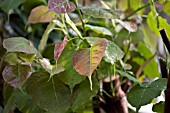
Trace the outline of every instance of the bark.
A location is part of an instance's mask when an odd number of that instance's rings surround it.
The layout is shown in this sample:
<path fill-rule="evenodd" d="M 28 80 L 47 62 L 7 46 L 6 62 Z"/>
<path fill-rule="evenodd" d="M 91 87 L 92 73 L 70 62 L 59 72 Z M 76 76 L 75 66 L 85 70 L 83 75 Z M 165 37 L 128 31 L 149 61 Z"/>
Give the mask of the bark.
<path fill-rule="evenodd" d="M 129 88 L 130 84 L 129 85 L 129 81 L 126 81 L 123 85 L 123 87 L 121 87 L 120 83 L 119 76 L 116 76 L 114 80 L 112 81 L 114 88 L 115 86 L 115 91 L 114 93 L 115 95 L 111 97 L 104 93 L 103 94 L 101 99 L 99 96 L 98 96 L 94 98 L 93 99 L 94 104 L 95 102 L 93 109 L 94 111 L 94 113 L 102 113 L 101 110 L 101 109 L 107 113 L 128 113 L 128 109 L 127 102 L 128 104 L 126 97 L 126 93 Z M 111 89 L 110 81 L 108 82 L 103 82 L 103 88 L 109 95 L 113 95 Z M 98 107 L 95 108 L 96 105 L 95 104 L 98 104 Z M 124 90 L 124 91 L 122 90 L 123 88 Z"/>
<path fill-rule="evenodd" d="M 170 108 L 169 110 L 170 104 L 170 72 L 168 78 L 167 89 L 165 91 L 165 100 L 164 113 L 170 113 Z M 170 53 L 170 40 L 169 42 L 168 37 L 165 30 L 163 28 L 160 32 L 161 35 L 164 43 L 169 53 Z"/>

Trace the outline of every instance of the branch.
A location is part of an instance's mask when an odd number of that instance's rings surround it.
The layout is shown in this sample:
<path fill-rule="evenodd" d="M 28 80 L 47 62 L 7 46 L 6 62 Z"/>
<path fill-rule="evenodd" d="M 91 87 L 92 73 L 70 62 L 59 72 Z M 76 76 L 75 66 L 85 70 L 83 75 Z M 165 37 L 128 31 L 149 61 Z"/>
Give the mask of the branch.
<path fill-rule="evenodd" d="M 169 73 L 167 85 L 167 89 L 165 91 L 165 100 L 164 113 L 170 113 L 169 104 L 170 106 L 170 73 Z M 165 29 L 162 29 L 160 32 L 161 35 L 164 43 L 170 55 L 170 40 L 169 42 L 168 37 L 166 33 Z"/>

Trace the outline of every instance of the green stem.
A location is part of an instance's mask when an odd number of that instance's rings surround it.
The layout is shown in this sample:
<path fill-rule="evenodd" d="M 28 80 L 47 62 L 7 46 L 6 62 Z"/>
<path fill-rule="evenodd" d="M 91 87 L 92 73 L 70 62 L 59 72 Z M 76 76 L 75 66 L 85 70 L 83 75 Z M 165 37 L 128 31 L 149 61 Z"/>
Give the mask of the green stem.
<path fill-rule="evenodd" d="M 39 48 L 38 46 L 39 51 L 45 50 L 43 49 L 45 48 L 47 43 L 48 37 L 50 33 L 54 28 L 55 24 L 52 20 L 47 27 L 47 28 L 44 33 L 41 40 L 40 41 Z"/>
<path fill-rule="evenodd" d="M 130 32 L 127 37 L 128 37 L 130 41 L 127 48 L 124 58 L 124 62 L 126 63 L 126 62 L 128 58 L 127 59 L 128 55 L 128 54 L 130 50 L 131 41 Z"/>
<path fill-rule="evenodd" d="M 146 7 L 150 6 L 150 3 L 147 4 L 137 9 L 130 14 L 124 19 L 122 20 L 126 20 L 133 15 L 139 11 L 145 8 Z"/>

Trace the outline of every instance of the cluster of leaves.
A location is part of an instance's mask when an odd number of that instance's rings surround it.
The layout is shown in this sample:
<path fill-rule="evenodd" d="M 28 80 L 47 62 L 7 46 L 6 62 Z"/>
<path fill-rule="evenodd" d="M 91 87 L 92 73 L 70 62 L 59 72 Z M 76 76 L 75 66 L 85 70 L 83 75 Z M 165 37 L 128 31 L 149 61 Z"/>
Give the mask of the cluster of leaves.
<path fill-rule="evenodd" d="M 100 0 L 101 7 L 89 6 L 79 6 L 77 0 L 48 0 L 48 5 L 45 0 L 36 0 L 33 2 L 30 0 L 16 0 L 14 3 L 9 0 L 4 0 L 0 6 L 3 11 L 9 13 L 11 9 L 17 10 L 18 6 L 27 7 L 23 4 L 39 2 L 42 4 L 32 9 L 28 19 L 27 24 L 49 23 L 43 34 L 37 49 L 33 46 L 32 42 L 22 37 L 16 37 L 5 39 L 3 42 L 3 46 L 6 50 L 6 52 L 1 59 L 1 63 L 2 75 L 5 82 L 3 88 L 3 98 L 5 107 L 3 109 L 3 113 L 7 113 L 16 109 L 24 113 L 35 113 L 39 112 L 46 113 L 64 113 L 81 112 L 89 106 L 89 102 L 91 102 L 93 97 L 100 91 L 99 82 L 108 77 L 119 75 L 122 81 L 126 79 L 133 81 L 134 85 L 127 95 L 128 102 L 138 110 L 139 110 L 141 106 L 151 103 L 152 100 L 160 95 L 162 91 L 166 89 L 166 79 L 161 79 L 158 70 L 158 64 L 155 60 L 155 54 L 150 50 L 152 50 L 156 53 L 157 40 L 154 35 L 159 36 L 159 30 L 163 28 L 167 30 L 168 35 L 170 38 L 170 26 L 165 19 L 158 15 L 159 13 L 164 12 L 169 16 L 168 5 L 170 2 L 162 0 L 156 1 L 150 0 L 147 4 L 141 0 L 129 0 L 127 4 L 125 0 L 121 0 L 118 2 L 104 1 Z M 62 36 L 55 37 L 53 44 L 47 44 L 50 34 L 55 30 L 56 34 L 62 33 Z M 157 77 L 159 79 L 147 83 L 143 82 L 143 78 L 152 79 Z M 63 41 L 56 42 L 58 37 L 64 37 Z M 147 5 L 152 10 L 148 13 L 146 9 Z M 167 7 L 159 11 L 156 10 L 162 6 Z M 157 104 L 153 107 L 155 111 L 157 106 L 162 106 L 162 104 Z M 122 12 L 115 10 L 118 5 Z M 115 96 L 113 89 L 111 96 Z M 146 20 L 144 14 L 148 14 Z"/>

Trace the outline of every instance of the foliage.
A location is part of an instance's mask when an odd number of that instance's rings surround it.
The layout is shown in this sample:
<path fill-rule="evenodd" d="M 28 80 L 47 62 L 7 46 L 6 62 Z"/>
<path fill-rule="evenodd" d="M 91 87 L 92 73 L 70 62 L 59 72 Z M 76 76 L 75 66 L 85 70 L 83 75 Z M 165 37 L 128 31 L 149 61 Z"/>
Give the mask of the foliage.
<path fill-rule="evenodd" d="M 107 103 L 107 98 L 104 97 L 105 94 L 110 100 L 117 96 L 126 95 L 129 103 L 136 108 L 137 113 L 142 106 L 150 103 L 166 89 L 167 80 L 161 78 L 158 68 L 159 64 L 156 60 L 156 56 L 160 57 L 157 48 L 158 45 L 156 36 L 160 36 L 158 31 L 165 28 L 170 39 L 170 26 L 169 21 L 163 16 L 169 16 L 169 1 L 159 0 L 151 0 L 147 2 L 142 0 L 108 0 L 110 1 L 101 0 L 97 1 L 93 0 L 63 0 L 17 0 L 13 1 L 5 0 L 0 3 L 0 16 L 2 15 L 0 30 L 0 37 L 3 41 L 0 39 L 0 60 L 0 71 L 3 75 L 0 78 L 1 91 L 3 95 L 0 99 L 0 112 L 7 113 L 11 111 L 16 112 L 16 110 L 25 113 L 76 113 L 91 112 L 94 107 L 94 98 L 98 97 Z M 162 112 L 164 103 L 154 104 L 153 111 Z M 104 87 L 100 87 L 105 81 L 109 81 L 111 89 L 108 92 Z M 123 85 L 127 85 L 130 81 L 132 88 L 124 90 Z M 169 58 L 162 57 L 167 65 Z M 119 84 L 114 83 L 117 79 L 118 75 Z M 118 89 L 122 88 L 123 93 Z"/>

